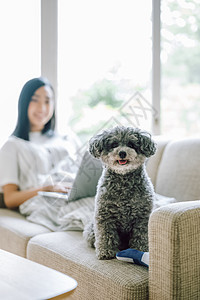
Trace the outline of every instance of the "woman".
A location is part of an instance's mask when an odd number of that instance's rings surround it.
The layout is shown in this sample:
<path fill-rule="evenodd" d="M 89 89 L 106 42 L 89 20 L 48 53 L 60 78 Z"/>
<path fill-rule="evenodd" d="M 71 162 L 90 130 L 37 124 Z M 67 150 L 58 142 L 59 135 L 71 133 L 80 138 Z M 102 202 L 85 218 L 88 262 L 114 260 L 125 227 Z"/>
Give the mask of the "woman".
<path fill-rule="evenodd" d="M 64 160 L 69 172 L 75 171 L 72 167 L 72 159 L 69 154 L 69 150 L 70 146 L 67 141 L 59 137 L 55 132 L 55 101 L 53 88 L 47 79 L 41 77 L 29 80 L 24 86 L 20 94 L 18 105 L 18 118 L 15 130 L 4 145 L 0 151 L 0 185 L 4 194 L 5 205 L 9 208 L 16 208 L 28 200 L 38 195 L 38 191 L 55 191 L 67 193 L 69 188 L 60 177 L 56 182 L 51 175 L 49 180 L 46 179 L 57 166 Z"/>

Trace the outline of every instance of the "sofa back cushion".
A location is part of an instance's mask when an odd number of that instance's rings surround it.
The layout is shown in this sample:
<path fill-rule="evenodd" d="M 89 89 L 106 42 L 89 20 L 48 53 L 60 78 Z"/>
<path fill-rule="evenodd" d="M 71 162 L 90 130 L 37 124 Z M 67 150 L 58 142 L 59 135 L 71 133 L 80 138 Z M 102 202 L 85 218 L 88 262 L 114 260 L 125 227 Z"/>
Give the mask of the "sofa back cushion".
<path fill-rule="evenodd" d="M 168 142 L 168 139 L 166 139 L 161 136 L 157 136 L 153 137 L 153 139 L 156 143 L 157 144 L 157 148 L 156 153 L 147 160 L 146 167 L 147 172 L 155 188 L 158 170 L 159 165 L 165 148 Z"/>
<path fill-rule="evenodd" d="M 158 169 L 155 189 L 157 193 L 170 197 L 174 197 L 177 201 L 196 200 L 200 200 L 200 139 L 196 138 L 197 139 L 187 139 L 175 141 L 168 143 L 164 150 L 160 164 Z"/>

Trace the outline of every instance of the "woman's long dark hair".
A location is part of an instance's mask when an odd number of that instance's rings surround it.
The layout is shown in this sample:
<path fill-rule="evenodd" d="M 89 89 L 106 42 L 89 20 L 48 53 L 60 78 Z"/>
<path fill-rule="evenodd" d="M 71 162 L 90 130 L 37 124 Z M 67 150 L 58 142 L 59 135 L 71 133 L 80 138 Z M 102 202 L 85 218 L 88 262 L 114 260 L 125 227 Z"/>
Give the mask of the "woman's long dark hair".
<path fill-rule="evenodd" d="M 52 90 L 54 95 L 54 91 L 52 86 L 49 81 L 45 78 L 41 77 L 37 78 L 35 78 L 28 81 L 23 87 L 19 97 L 18 106 L 18 117 L 16 127 L 13 133 L 11 134 L 17 137 L 28 141 L 29 139 L 30 123 L 28 117 L 28 108 L 32 97 L 37 89 L 43 86 L 49 86 Z M 45 125 L 42 131 L 42 134 L 47 134 L 50 136 L 54 135 L 55 125 L 55 107 L 54 110 L 52 118 Z"/>

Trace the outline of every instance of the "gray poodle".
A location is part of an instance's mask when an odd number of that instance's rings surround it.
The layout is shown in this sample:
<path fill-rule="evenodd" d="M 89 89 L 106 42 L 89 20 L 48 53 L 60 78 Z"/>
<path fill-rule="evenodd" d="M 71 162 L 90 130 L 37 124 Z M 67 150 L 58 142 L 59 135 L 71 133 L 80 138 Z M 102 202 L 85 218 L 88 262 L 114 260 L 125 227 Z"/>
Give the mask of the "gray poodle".
<path fill-rule="evenodd" d="M 127 127 L 120 127 L 119 126 L 110 130 L 106 130 L 92 138 L 89 143 L 89 151 L 95 158 L 99 158 L 102 162 L 104 169 L 98 184 L 95 202 L 95 208 L 94 221 L 87 225 L 84 231 L 84 236 L 91 247 L 95 247 L 98 259 L 113 259 L 118 251 L 128 248 L 135 248 L 142 251 L 148 251 L 148 220 L 152 209 L 154 198 L 154 193 L 153 186 L 145 170 L 145 162 L 146 158 L 154 154 L 156 150 L 156 145 L 152 140 L 150 134 L 137 128 Z"/>

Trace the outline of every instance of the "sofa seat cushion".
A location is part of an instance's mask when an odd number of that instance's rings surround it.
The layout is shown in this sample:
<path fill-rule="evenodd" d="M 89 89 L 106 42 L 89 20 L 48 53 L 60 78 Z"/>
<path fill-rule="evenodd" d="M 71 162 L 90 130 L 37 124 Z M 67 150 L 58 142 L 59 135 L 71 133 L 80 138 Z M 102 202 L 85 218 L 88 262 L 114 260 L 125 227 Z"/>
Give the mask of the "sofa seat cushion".
<path fill-rule="evenodd" d="M 102 261 L 97 259 L 95 254 L 95 250 L 87 246 L 86 242 L 83 240 L 81 232 L 70 231 L 66 232 L 55 232 L 41 235 L 34 237 L 29 241 L 27 251 L 27 258 L 44 265 L 64 273 L 76 279 L 78 283 L 78 287 L 70 299 L 88 300 L 92 299 L 96 300 L 123 299 L 148 299 L 148 269 L 144 267 L 119 261 L 116 259 Z"/>
<path fill-rule="evenodd" d="M 158 170 L 155 190 L 156 192 L 165 196 L 172 197 L 176 198 L 177 201 L 196 200 L 200 200 L 200 154 L 200 139 L 196 138 L 185 139 L 176 141 L 169 142 L 164 150 L 164 151 Z"/>
<path fill-rule="evenodd" d="M 15 211 L 7 209 L 0 209 L 0 249 L 6 250 L 11 252 L 20 256 L 26 257 L 26 250 L 29 239 L 38 234 L 50 232 L 48 229 L 40 225 L 35 224 L 30 222 L 25 219 L 25 217 L 19 214 L 18 211 Z"/>

